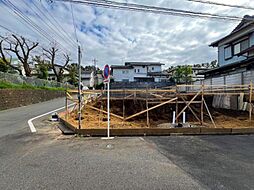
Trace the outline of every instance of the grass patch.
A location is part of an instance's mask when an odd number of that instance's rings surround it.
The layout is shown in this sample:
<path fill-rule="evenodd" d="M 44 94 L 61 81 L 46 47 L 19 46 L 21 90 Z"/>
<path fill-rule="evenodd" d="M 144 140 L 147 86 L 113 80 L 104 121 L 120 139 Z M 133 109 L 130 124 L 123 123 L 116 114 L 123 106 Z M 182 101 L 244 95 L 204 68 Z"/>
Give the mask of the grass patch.
<path fill-rule="evenodd" d="M 44 86 L 40 87 L 38 86 L 34 86 L 29 84 L 23 83 L 25 84 L 16 84 L 3 81 L 0 81 L 0 89 L 28 89 L 43 90 L 48 90 L 63 91 L 65 90 L 65 88 L 59 87 L 50 87 Z"/>

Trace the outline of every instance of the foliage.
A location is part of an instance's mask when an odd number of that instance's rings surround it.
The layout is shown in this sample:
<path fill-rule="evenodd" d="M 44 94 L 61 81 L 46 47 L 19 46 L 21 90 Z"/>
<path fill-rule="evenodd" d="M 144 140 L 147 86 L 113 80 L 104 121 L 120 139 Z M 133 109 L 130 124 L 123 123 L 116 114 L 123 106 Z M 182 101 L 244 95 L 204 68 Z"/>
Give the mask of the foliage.
<path fill-rule="evenodd" d="M 44 86 L 42 87 L 30 85 L 25 83 L 23 84 L 16 84 L 3 81 L 0 81 L 0 89 L 42 89 L 49 90 L 64 91 L 65 89 L 66 88 L 56 87 L 48 87 Z"/>
<path fill-rule="evenodd" d="M 48 77 L 48 71 L 49 65 L 43 60 L 42 60 L 40 56 L 36 56 L 33 58 L 33 62 L 34 60 L 37 64 L 37 68 L 36 68 L 38 75 L 37 74 L 38 78 L 43 79 L 47 79 Z"/>
<path fill-rule="evenodd" d="M 190 66 L 178 66 L 175 70 L 175 71 L 172 77 L 177 84 L 182 83 L 186 83 L 186 84 L 191 82 L 192 80 L 192 75 L 191 77 L 192 71 L 192 67 Z"/>
<path fill-rule="evenodd" d="M 68 66 L 69 74 L 69 78 L 68 82 L 73 85 L 77 86 L 78 84 L 78 65 L 74 63 L 72 63 L 72 64 Z"/>
<path fill-rule="evenodd" d="M 0 71 L 3 72 L 7 72 L 9 68 L 7 64 L 6 65 L 0 57 Z"/>

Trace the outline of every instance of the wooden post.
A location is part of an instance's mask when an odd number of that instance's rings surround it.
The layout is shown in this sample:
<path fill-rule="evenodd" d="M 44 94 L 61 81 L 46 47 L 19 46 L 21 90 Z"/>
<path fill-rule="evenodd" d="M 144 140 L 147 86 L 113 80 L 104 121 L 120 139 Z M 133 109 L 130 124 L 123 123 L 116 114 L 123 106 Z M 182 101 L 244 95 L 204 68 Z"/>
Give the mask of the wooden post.
<path fill-rule="evenodd" d="M 65 119 L 68 120 L 68 102 L 67 91 L 67 87 L 66 89 L 66 93 L 65 106 Z"/>
<path fill-rule="evenodd" d="M 179 90 L 177 84 L 176 86 L 176 99 L 177 97 L 176 102 L 176 108 L 175 113 L 176 111 L 176 117 L 178 114 L 178 96 Z M 178 119 L 177 117 L 175 122 L 178 123 Z"/>
<path fill-rule="evenodd" d="M 202 96 L 201 105 L 201 125 L 205 124 L 204 123 L 204 81 L 202 81 L 202 93 L 201 98 Z"/>
<path fill-rule="evenodd" d="M 123 115 L 122 126 L 124 126 L 125 120 L 125 100 L 126 92 L 124 88 L 123 93 L 124 97 L 123 98 Z"/>
<path fill-rule="evenodd" d="M 205 101 L 204 100 L 204 104 L 208 113 L 211 120 L 215 128 L 217 128 L 217 127 L 213 119 L 208 107 Z"/>
<path fill-rule="evenodd" d="M 148 103 L 148 99 L 147 101 L 148 95 L 148 88 L 146 88 L 146 102 L 147 116 L 147 126 L 150 127 L 149 116 L 149 111 L 148 108 L 149 110 Z"/>
<path fill-rule="evenodd" d="M 253 89 L 253 84 L 251 80 L 250 84 L 249 99 L 249 119 L 251 123 L 252 119 L 252 108 L 253 110 L 252 103 L 252 95 L 253 91 L 252 93 Z"/>

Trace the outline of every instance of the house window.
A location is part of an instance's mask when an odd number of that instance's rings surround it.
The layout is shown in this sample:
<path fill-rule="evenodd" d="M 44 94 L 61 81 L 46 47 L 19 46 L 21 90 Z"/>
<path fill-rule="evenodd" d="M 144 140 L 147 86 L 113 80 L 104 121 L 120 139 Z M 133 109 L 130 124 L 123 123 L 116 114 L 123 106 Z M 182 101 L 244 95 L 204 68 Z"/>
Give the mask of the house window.
<path fill-rule="evenodd" d="M 232 46 L 229 46 L 224 48 L 224 53 L 225 59 L 229 59 L 232 58 Z"/>
<path fill-rule="evenodd" d="M 234 55 L 236 55 L 240 53 L 248 48 L 249 48 L 249 40 L 247 39 L 245 40 L 244 40 L 234 45 Z"/>
<path fill-rule="evenodd" d="M 136 74 L 136 70 L 135 68 L 135 72 Z"/>
<path fill-rule="evenodd" d="M 140 69 L 138 69 L 138 74 L 140 71 Z"/>
<path fill-rule="evenodd" d="M 236 55 L 240 53 L 241 51 L 241 43 L 237 43 L 239 44 L 235 44 L 234 47 L 234 55 Z"/>
<path fill-rule="evenodd" d="M 152 72 L 154 69 L 154 67 L 152 67 Z"/>
<path fill-rule="evenodd" d="M 122 74 L 125 74 L 125 71 L 122 71 Z"/>

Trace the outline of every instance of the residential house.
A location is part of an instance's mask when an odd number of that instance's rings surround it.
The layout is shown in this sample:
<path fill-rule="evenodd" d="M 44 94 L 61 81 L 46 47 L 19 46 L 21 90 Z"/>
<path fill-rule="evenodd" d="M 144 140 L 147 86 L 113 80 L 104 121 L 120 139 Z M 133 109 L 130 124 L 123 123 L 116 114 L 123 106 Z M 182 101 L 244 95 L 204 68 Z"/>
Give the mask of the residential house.
<path fill-rule="evenodd" d="M 162 72 L 162 65 L 164 65 L 164 64 L 156 62 L 126 62 L 125 65 L 112 65 L 111 68 L 111 74 L 115 82 L 160 82 L 167 81 L 168 79 L 168 74 Z"/>
<path fill-rule="evenodd" d="M 240 23 L 231 33 L 224 37 L 212 43 L 210 46 L 218 48 L 218 59 L 219 67 L 217 68 L 202 72 L 205 76 L 205 84 L 214 84 L 218 85 L 223 84 L 250 84 L 250 81 L 254 81 L 254 16 L 250 16 L 246 15 Z"/>

